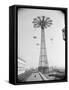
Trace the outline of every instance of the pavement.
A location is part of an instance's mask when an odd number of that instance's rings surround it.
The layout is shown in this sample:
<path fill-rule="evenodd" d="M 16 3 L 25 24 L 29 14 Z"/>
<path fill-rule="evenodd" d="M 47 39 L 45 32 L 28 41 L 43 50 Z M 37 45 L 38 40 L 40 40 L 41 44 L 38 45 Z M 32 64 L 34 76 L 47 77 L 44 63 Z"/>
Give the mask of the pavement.
<path fill-rule="evenodd" d="M 41 81 L 48 80 L 44 75 L 39 72 L 33 72 L 27 79 L 26 81 Z"/>

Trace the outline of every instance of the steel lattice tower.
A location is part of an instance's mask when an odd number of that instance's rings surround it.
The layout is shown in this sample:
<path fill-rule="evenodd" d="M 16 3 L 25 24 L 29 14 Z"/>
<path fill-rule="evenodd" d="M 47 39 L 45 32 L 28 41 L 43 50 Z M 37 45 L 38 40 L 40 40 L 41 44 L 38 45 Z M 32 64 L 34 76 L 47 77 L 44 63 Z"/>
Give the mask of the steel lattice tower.
<path fill-rule="evenodd" d="M 51 18 L 43 16 L 39 17 L 39 15 L 36 19 L 35 17 L 33 22 L 34 24 L 35 29 L 36 28 L 41 27 L 41 42 L 40 51 L 39 64 L 38 70 L 43 73 L 49 72 L 48 71 L 48 62 L 46 50 L 45 36 L 45 30 L 44 29 L 48 27 L 52 24 L 52 20 L 49 19 Z"/>
<path fill-rule="evenodd" d="M 40 72 L 45 73 L 45 71 L 48 71 L 45 69 L 48 69 L 48 62 L 46 50 L 45 37 L 45 33 L 43 28 L 41 31 L 41 43 L 40 52 L 39 65 L 39 71 L 42 71 Z"/>

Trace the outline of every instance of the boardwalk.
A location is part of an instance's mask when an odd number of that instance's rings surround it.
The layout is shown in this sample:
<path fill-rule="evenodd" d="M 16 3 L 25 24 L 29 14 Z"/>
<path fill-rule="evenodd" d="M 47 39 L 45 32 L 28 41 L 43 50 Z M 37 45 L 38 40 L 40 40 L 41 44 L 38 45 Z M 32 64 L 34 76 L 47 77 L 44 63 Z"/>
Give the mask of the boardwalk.
<path fill-rule="evenodd" d="M 64 73 L 60 73 L 56 72 L 57 73 L 53 72 L 48 74 L 42 74 L 41 72 L 37 71 L 34 72 L 32 71 L 33 72 L 29 71 L 25 73 L 22 73 L 21 76 L 20 74 L 18 78 L 19 82 L 23 82 L 32 81 L 43 81 L 56 80 L 63 79 L 65 74 Z"/>
<path fill-rule="evenodd" d="M 41 81 L 48 80 L 44 75 L 39 72 L 35 72 L 33 73 L 28 77 L 26 81 Z"/>
<path fill-rule="evenodd" d="M 40 72 L 30 72 L 28 73 L 24 74 L 26 75 L 23 74 L 19 75 L 19 79 L 21 82 L 30 81 L 40 81 L 49 80 Z"/>

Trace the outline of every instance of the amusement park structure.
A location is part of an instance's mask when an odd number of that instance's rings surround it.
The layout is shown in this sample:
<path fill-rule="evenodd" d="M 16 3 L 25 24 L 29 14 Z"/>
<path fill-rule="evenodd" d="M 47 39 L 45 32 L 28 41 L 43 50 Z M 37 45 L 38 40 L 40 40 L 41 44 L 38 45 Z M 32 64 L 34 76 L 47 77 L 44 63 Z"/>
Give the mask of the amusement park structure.
<path fill-rule="evenodd" d="M 37 16 L 37 18 L 34 18 L 33 23 L 34 24 L 34 28 L 39 28 L 40 26 L 41 30 L 41 42 L 40 51 L 39 62 L 38 71 L 39 71 L 43 73 L 47 73 L 49 69 L 48 61 L 46 49 L 45 35 L 45 28 L 46 30 L 48 26 L 49 28 L 52 24 L 52 19 L 51 21 L 50 17 L 41 16 Z"/>

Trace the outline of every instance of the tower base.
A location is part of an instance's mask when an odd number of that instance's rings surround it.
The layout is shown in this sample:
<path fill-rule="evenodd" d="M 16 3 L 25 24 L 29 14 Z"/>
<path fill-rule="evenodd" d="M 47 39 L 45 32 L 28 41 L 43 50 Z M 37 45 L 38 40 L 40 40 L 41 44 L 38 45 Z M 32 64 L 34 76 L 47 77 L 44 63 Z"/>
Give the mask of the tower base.
<path fill-rule="evenodd" d="M 44 74 L 45 74 L 49 72 L 49 68 L 48 67 L 44 67 L 40 66 L 38 67 L 38 71 L 39 71 Z"/>

